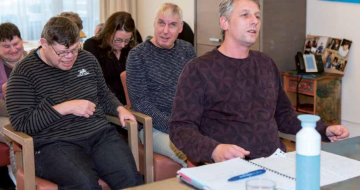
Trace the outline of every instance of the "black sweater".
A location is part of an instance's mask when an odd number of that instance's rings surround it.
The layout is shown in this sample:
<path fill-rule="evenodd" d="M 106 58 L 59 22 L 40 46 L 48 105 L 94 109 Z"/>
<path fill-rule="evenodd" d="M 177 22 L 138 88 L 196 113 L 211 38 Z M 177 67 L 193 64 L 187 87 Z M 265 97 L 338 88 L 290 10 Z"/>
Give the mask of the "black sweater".
<path fill-rule="evenodd" d="M 101 41 L 97 41 L 92 38 L 89 39 L 84 42 L 84 50 L 88 51 L 94 55 L 98 61 L 102 69 L 106 83 L 110 89 L 116 96 L 122 104 L 126 105 L 126 100 L 123 88 L 120 77 L 121 72 L 125 71 L 126 65 L 126 61 L 128 54 L 130 50 L 129 46 L 127 46 L 121 50 L 120 60 L 118 60 L 113 52 L 112 52 L 110 47 L 106 48 L 100 48 Z"/>
<path fill-rule="evenodd" d="M 289 99 L 283 89 L 280 75 L 275 64 L 271 58 L 262 52 L 250 51 L 248 59 L 236 59 L 226 56 L 215 49 L 195 59 L 185 66 L 179 79 L 175 96 L 170 124 L 170 140 L 190 158 L 196 161 L 212 162 L 211 155 L 217 145 L 222 144 L 234 144 L 250 151 L 249 159 L 270 156 L 278 147 L 285 151 L 285 146 L 279 138 L 278 131 L 288 134 L 296 134 L 301 128 L 300 123 Z M 328 140 L 325 134 L 326 124 L 319 122 L 317 128 L 324 140 Z"/>

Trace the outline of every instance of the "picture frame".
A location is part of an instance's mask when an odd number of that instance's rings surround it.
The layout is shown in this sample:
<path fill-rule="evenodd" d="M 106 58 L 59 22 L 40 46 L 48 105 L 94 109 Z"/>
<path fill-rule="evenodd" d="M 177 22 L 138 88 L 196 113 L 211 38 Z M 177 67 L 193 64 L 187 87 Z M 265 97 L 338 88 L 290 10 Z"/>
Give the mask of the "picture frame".
<path fill-rule="evenodd" d="M 317 64 L 315 58 L 314 54 L 303 54 L 305 69 L 306 72 L 309 73 L 314 73 L 318 72 Z"/>
<path fill-rule="evenodd" d="M 307 35 L 305 40 L 303 53 L 306 55 L 314 55 L 314 58 L 310 56 L 304 56 L 304 64 L 305 72 L 322 72 L 323 69 L 327 73 L 331 73 L 343 75 L 345 74 L 345 71 L 348 64 L 348 60 L 353 43 L 353 41 L 349 39 L 340 38 L 336 37 L 315 35 Z M 322 57 L 323 68 L 320 68 L 319 60 L 318 56 Z M 315 61 L 315 65 L 313 65 L 313 58 Z"/>

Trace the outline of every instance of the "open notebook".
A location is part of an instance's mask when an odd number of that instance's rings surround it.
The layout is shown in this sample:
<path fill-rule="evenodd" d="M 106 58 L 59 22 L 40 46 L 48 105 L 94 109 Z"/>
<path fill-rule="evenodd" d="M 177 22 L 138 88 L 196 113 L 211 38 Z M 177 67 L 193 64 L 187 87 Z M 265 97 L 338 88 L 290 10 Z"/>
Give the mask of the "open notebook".
<path fill-rule="evenodd" d="M 183 168 L 177 172 L 185 181 L 203 189 L 216 190 L 221 190 L 225 189 L 230 190 L 235 189 L 233 190 L 245 189 L 245 184 L 248 179 L 240 180 L 232 182 L 228 182 L 229 178 L 245 173 L 259 169 L 265 169 L 266 173 L 253 178 L 266 178 L 275 182 L 277 188 L 288 190 L 295 189 L 296 185 L 295 171 L 296 165 L 296 152 L 292 152 L 284 155 L 279 154 L 273 155 L 267 158 L 261 158 L 249 161 L 238 158 L 219 163 L 191 168 Z M 320 182 L 321 186 L 327 185 L 355 177 L 360 175 L 360 162 L 355 160 L 323 151 L 321 151 L 321 178 Z"/>

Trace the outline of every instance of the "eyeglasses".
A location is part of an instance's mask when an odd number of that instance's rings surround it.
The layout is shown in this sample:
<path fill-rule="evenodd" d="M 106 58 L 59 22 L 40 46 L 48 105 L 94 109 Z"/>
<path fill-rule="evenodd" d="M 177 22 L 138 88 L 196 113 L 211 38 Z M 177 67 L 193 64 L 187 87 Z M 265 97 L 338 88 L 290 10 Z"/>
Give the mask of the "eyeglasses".
<path fill-rule="evenodd" d="M 122 39 L 118 38 L 120 39 L 114 38 L 113 42 L 117 44 L 120 44 L 124 42 L 126 44 L 131 43 L 129 42 L 133 41 L 133 38 L 127 39 L 123 40 L 125 39 Z"/>
<path fill-rule="evenodd" d="M 58 53 L 53 47 L 54 46 L 50 45 L 56 54 L 60 57 L 64 57 L 68 55 L 70 53 L 72 53 L 74 55 L 78 53 L 79 49 L 80 48 L 77 48 L 71 51 L 67 52 Z"/>

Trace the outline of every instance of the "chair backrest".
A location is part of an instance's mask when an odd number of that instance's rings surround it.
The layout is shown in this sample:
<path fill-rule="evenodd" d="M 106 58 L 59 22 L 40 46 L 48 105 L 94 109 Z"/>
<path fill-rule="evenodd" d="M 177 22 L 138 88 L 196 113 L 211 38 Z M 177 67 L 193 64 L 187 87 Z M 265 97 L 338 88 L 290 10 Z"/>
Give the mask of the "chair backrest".
<path fill-rule="evenodd" d="M 10 158 L 9 160 L 10 155 L 9 150 L 10 152 L 10 147 L 8 146 L 4 143 L 0 142 L 0 167 L 10 165 Z"/>
<path fill-rule="evenodd" d="M 128 93 L 128 91 L 126 83 L 126 71 L 123 71 L 120 75 L 121 80 L 123 87 L 124 91 L 127 104 L 126 107 L 130 109 L 131 108 L 131 104 L 130 99 Z"/>
<path fill-rule="evenodd" d="M 2 86 L 2 93 L 5 100 L 5 94 L 7 93 L 5 93 L 7 85 L 7 83 L 4 83 Z"/>
<path fill-rule="evenodd" d="M 153 133 L 152 118 L 144 114 L 131 110 L 130 110 L 135 117 L 137 121 L 143 125 L 144 133 L 144 148 L 140 144 L 139 147 L 140 159 L 142 159 L 140 170 L 141 173 L 144 174 L 146 183 L 150 183 L 154 181 L 166 179 L 171 178 L 176 176 L 176 173 L 182 166 L 169 158 L 165 156 L 160 155 L 156 153 L 153 153 Z M 121 79 L 123 86 L 127 102 L 127 106 L 131 105 L 130 100 L 128 95 L 128 91 L 126 83 L 126 71 L 121 73 Z"/>
<path fill-rule="evenodd" d="M 143 41 L 142 37 L 140 33 L 136 28 L 136 32 L 134 33 L 136 33 L 137 43 L 139 44 L 143 42 Z"/>
<path fill-rule="evenodd" d="M 190 26 L 184 21 L 183 22 L 183 28 L 182 32 L 178 35 L 178 39 L 181 39 L 190 43 L 194 46 L 194 34 Z"/>

